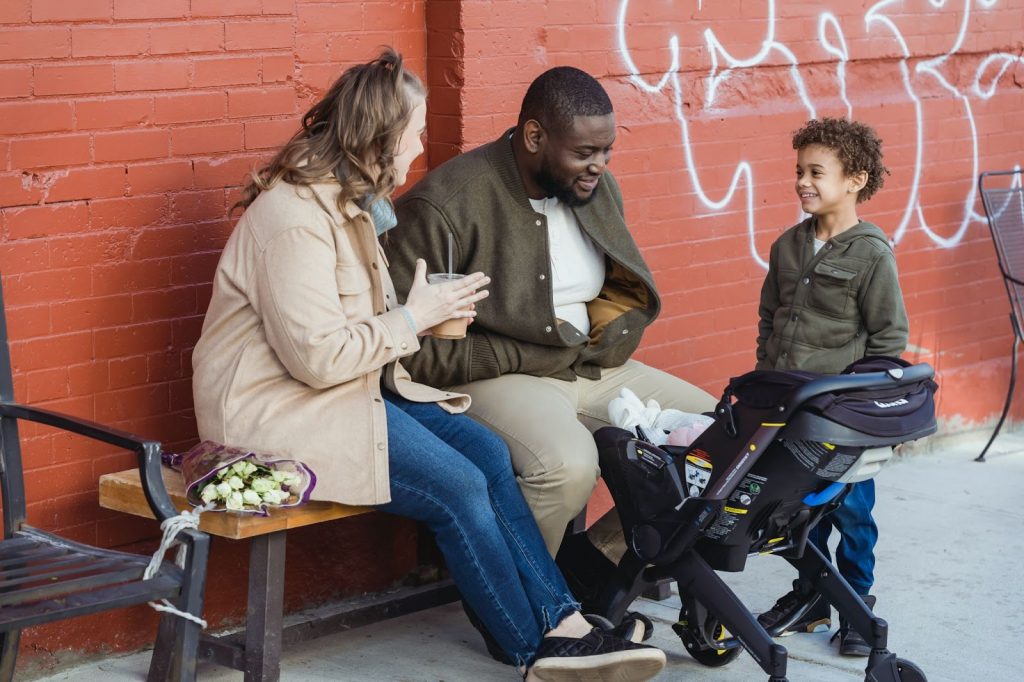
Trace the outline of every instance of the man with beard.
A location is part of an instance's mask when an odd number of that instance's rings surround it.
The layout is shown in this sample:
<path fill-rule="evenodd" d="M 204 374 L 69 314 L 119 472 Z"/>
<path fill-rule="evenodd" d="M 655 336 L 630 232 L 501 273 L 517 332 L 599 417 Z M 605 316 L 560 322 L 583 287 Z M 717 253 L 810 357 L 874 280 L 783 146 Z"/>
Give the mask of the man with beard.
<path fill-rule="evenodd" d="M 430 273 L 447 269 L 450 239 L 455 273 L 483 271 L 493 278 L 489 298 L 480 304 L 465 339 L 424 338 L 421 351 L 403 362 L 417 381 L 472 395 L 469 414 L 498 433 L 509 444 L 514 471 L 551 554 L 556 554 L 567 526 L 587 503 L 600 472 L 592 431 L 609 424 L 608 403 L 626 386 L 643 399 L 655 398 L 663 407 L 698 413 L 713 409 L 716 400 L 709 394 L 673 376 L 630 359 L 646 327 L 655 320 L 661 305 L 651 274 L 627 228 L 618 183 L 607 169 L 616 132 L 611 100 L 600 84 L 583 70 L 559 66 L 540 75 L 526 91 L 517 125 L 494 141 L 452 159 L 431 172 L 395 203 L 399 226 L 385 244 L 397 290 L 407 290 L 418 258 L 425 259 Z M 616 561 L 625 549 L 606 547 L 608 538 L 621 536 L 616 523 L 598 524 L 604 537 L 591 539 Z"/>

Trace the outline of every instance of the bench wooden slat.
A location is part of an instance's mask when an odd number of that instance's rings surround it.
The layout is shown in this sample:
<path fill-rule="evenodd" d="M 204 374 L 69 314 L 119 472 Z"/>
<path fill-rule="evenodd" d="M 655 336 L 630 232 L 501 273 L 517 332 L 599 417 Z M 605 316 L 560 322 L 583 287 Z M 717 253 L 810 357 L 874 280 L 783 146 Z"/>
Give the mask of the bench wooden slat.
<path fill-rule="evenodd" d="M 282 508 L 270 508 L 268 517 L 230 512 L 204 512 L 200 519 L 200 529 L 210 534 L 233 539 L 241 539 L 371 512 L 373 508 L 350 506 L 328 502 L 313 501 L 296 507 Z M 99 484 L 99 499 L 101 507 L 145 517 L 154 518 L 145 499 L 137 469 L 102 475 Z M 164 467 L 162 472 L 165 485 L 173 502 L 180 511 L 191 507 L 185 498 L 184 483 L 179 472 Z"/>
<path fill-rule="evenodd" d="M 0 592 L 0 606 L 5 608 L 10 605 L 25 604 L 53 598 L 59 595 L 90 590 L 140 580 L 145 566 L 132 566 L 119 562 L 97 562 L 92 567 L 84 566 L 48 583 L 31 587 L 25 587 L 13 592 Z M 77 573 L 87 573 L 80 577 L 69 577 Z M 90 570 L 100 571 L 91 574 Z"/>
<path fill-rule="evenodd" d="M 28 575 L 39 574 L 75 564 L 80 564 L 91 559 L 64 553 L 51 554 L 40 557 L 29 557 L 20 559 L 19 563 L 11 564 L 0 570 L 0 589 L 7 584 Z"/>
<path fill-rule="evenodd" d="M 113 572 L 122 570 L 132 570 L 137 572 L 141 575 L 139 562 L 128 562 L 114 558 L 100 559 L 78 556 L 73 558 L 49 564 L 26 568 L 20 575 L 12 574 L 0 580 L 0 593 L 9 592 L 13 590 L 25 590 L 31 585 L 37 583 L 53 584 L 57 580 L 68 580 L 70 576 L 81 574 L 88 575 Z"/>
<path fill-rule="evenodd" d="M 0 629 L 13 627 L 22 628 L 50 621 L 56 613 L 68 617 L 95 613 L 97 604 L 110 609 L 138 604 L 157 598 L 175 598 L 180 590 L 179 586 L 174 577 L 159 575 L 150 580 L 130 582 L 81 593 L 61 596 L 57 598 L 25 604 L 0 607 Z"/>
<path fill-rule="evenodd" d="M 54 557 L 67 555 L 68 550 L 48 545 L 21 545 L 16 548 L 9 548 L 5 542 L 0 553 L 0 574 L 4 573 L 9 567 L 23 566 L 27 563 L 51 560 Z"/>

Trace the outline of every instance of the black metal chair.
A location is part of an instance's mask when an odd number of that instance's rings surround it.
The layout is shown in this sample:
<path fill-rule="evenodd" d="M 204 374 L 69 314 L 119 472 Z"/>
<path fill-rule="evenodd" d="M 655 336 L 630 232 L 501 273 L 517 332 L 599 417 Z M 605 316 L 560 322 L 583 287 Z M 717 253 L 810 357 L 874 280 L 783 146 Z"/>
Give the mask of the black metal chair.
<path fill-rule="evenodd" d="M 151 558 L 76 543 L 26 524 L 26 502 L 17 420 L 36 422 L 136 452 L 147 499 L 157 520 L 178 515 L 161 480 L 161 444 L 66 415 L 15 403 L 2 294 L 0 287 L 0 478 L 4 531 L 0 546 L 0 682 L 10 682 L 13 678 L 21 630 L 29 626 L 167 598 L 178 610 L 201 617 L 210 537 L 197 530 L 183 529 L 177 538 L 186 548 L 184 568 L 165 560 L 150 579 L 141 579 Z M 174 635 L 174 654 L 153 658 L 157 674 L 149 679 L 194 680 L 200 625 L 167 612 L 161 618 L 160 629 Z"/>
<path fill-rule="evenodd" d="M 989 440 L 975 461 L 983 462 L 987 452 L 997 436 L 1008 414 L 1016 382 L 1018 348 L 1024 337 L 1024 238 L 1024 189 L 1022 185 L 1022 169 L 981 173 L 978 180 L 979 189 L 997 255 L 997 260 L 1011 307 L 1010 318 L 1014 339 L 1011 354 L 1011 370 L 1008 390 L 1002 413 Z"/>

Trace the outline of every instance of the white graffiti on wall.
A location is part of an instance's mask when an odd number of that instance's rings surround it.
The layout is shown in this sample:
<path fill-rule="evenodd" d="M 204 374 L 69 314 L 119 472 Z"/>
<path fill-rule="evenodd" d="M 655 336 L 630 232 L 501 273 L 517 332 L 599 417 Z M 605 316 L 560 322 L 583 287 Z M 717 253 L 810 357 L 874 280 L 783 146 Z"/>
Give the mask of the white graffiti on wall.
<path fill-rule="evenodd" d="M 961 8 L 946 0 L 927 0 L 933 11 L 948 10 L 958 18 L 955 37 L 951 45 L 938 56 L 912 63 L 913 54 L 894 16 L 907 20 L 908 14 L 902 0 L 881 0 L 864 13 L 866 33 L 894 41 L 898 48 L 898 63 L 903 89 L 914 110 L 915 128 L 913 175 L 901 217 L 892 237 L 895 244 L 902 240 L 911 227 L 918 226 L 933 243 L 945 249 L 959 244 L 971 223 L 985 218 L 975 210 L 979 154 L 978 132 L 970 96 L 986 101 L 994 95 L 999 81 L 1015 63 L 1024 61 L 1024 57 L 1008 53 L 991 53 L 977 67 L 973 81 L 968 88 L 959 88 L 944 75 L 943 66 L 963 46 L 972 12 L 972 0 L 963 0 Z M 925 166 L 925 123 L 924 104 L 914 84 L 920 78 L 930 79 L 926 86 L 942 88 L 958 103 L 969 131 L 971 167 L 962 199 L 963 211 L 958 225 L 947 235 L 929 223 L 921 197 L 922 172 Z M 622 0 L 617 17 L 618 48 L 632 83 L 650 95 L 667 94 L 680 130 L 687 173 L 698 200 L 710 211 L 722 210 L 739 197 L 746 215 L 746 228 L 751 257 L 764 268 L 768 266 L 755 244 L 754 169 L 748 160 L 738 160 L 725 192 L 715 197 L 705 186 L 697 163 L 680 80 L 681 52 L 678 34 L 669 35 L 668 42 L 669 65 L 654 82 L 648 80 L 634 62 L 627 36 L 630 0 Z M 734 55 L 724 45 L 712 27 L 705 28 L 702 38 L 710 61 L 704 105 L 705 110 L 714 107 L 722 84 L 738 73 L 781 59 L 787 65 L 793 88 L 808 118 L 816 118 L 816 108 L 800 70 L 800 63 L 793 51 L 776 37 L 778 22 L 775 0 L 767 0 L 763 22 L 764 35 L 757 52 L 748 57 Z M 817 38 L 821 48 L 835 59 L 838 93 L 849 118 L 854 117 L 854 109 L 847 92 L 846 66 L 850 59 L 850 51 L 839 19 L 829 11 L 818 15 Z M 999 0 L 976 0 L 981 9 L 993 8 Z M 704 7 L 698 2 L 697 13 Z"/>

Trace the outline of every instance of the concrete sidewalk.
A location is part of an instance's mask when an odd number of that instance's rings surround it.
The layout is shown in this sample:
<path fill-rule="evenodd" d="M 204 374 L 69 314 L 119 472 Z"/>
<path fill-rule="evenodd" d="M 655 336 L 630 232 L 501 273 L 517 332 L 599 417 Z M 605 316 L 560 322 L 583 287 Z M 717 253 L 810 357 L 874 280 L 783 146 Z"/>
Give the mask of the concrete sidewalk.
<path fill-rule="evenodd" d="M 1017 682 L 1024 674 L 1013 653 L 1024 639 L 1024 579 L 1021 575 L 1024 557 L 1024 434 L 1001 435 L 984 465 L 972 462 L 988 433 L 945 439 L 938 450 L 898 458 L 879 475 L 876 516 L 880 529 L 876 573 L 877 613 L 890 622 L 889 649 L 921 666 L 931 682 Z M 458 605 L 449 605 L 287 648 L 281 664 L 284 682 L 480 682 L 518 679 L 514 671 L 491 660 Z M 668 652 L 668 666 L 657 680 L 748 682 L 768 678 L 745 652 L 724 668 L 704 668 L 688 656 L 670 628 L 679 610 L 678 597 L 662 602 L 639 601 L 635 606 L 656 620 L 654 643 Z M 790 636 L 780 641 L 789 649 L 789 679 L 793 682 L 862 681 L 865 659 L 840 658 L 826 633 Z M 794 573 L 787 563 L 775 557 L 752 558 L 744 573 L 722 575 L 754 612 L 768 608 L 789 586 Z M 42 679 L 48 682 L 135 682 L 145 679 L 149 651 L 83 665 Z M 198 675 L 203 682 L 238 682 L 242 674 L 205 663 Z"/>

